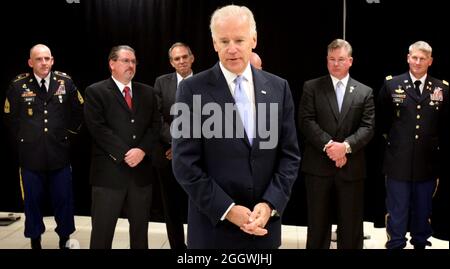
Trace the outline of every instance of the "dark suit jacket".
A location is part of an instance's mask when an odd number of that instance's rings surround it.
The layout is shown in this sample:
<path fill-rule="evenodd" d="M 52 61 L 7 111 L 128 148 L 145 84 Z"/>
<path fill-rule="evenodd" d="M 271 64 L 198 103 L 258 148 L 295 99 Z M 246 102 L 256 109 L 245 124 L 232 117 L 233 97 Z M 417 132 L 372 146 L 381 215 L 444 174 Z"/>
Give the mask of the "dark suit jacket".
<path fill-rule="evenodd" d="M 154 87 L 156 96 L 158 103 L 158 109 L 160 113 L 162 121 L 162 126 L 158 143 L 153 161 L 153 165 L 157 167 L 164 167 L 170 165 L 170 161 L 165 157 L 165 153 L 170 147 L 171 142 L 172 138 L 170 132 L 170 124 L 172 123 L 173 117 L 170 113 L 171 106 L 175 103 L 175 99 L 177 88 L 177 79 L 176 72 L 172 72 L 174 73 L 166 74 L 161 76 L 156 79 Z"/>
<path fill-rule="evenodd" d="M 160 120 L 153 88 L 144 84 L 132 82 L 133 108 L 132 112 L 128 107 L 122 94 L 113 80 L 111 78 L 91 85 L 86 89 L 85 116 L 85 121 L 93 139 L 90 179 L 92 185 L 115 188 L 124 188 L 128 185 L 130 180 L 135 180 L 140 187 L 151 183 L 151 156 L 159 135 L 160 127 Z M 147 154 L 138 166 L 131 168 L 123 161 L 126 151 L 135 147 L 142 149 Z"/>
<path fill-rule="evenodd" d="M 275 248 L 281 245 L 281 218 L 271 218 L 266 226 L 269 235 L 261 237 L 248 235 L 227 220 L 221 221 L 222 216 L 233 202 L 251 209 L 259 202 L 268 201 L 280 214 L 284 210 L 289 198 L 292 186 L 297 177 L 300 158 L 295 127 L 293 102 L 287 81 L 269 73 L 252 68 L 256 104 L 266 105 L 267 111 L 262 111 L 257 107 L 257 115 L 269 123 L 269 103 L 276 104 L 278 109 L 273 111 L 277 122 L 273 119 L 270 126 L 277 131 L 278 142 L 273 149 L 261 149 L 262 138 L 257 134 L 251 147 L 247 138 L 223 138 L 217 137 L 207 138 L 202 134 L 197 138 L 173 138 L 173 167 L 175 176 L 190 197 L 188 220 L 188 248 Z M 177 94 L 177 101 L 188 105 L 191 113 L 200 107 L 193 108 L 193 95 L 199 95 L 201 99 L 200 106 L 210 103 L 216 103 L 224 112 L 226 103 L 233 104 L 234 100 L 218 64 L 211 68 L 181 82 Z M 236 124 L 242 124 L 240 120 L 233 124 L 231 117 L 220 115 L 222 119 L 221 127 L 229 123 L 235 130 Z M 201 116 L 200 120 L 203 125 L 210 116 Z"/>
<path fill-rule="evenodd" d="M 7 92 L 7 100 L 9 104 L 5 112 L 6 122 L 14 142 L 17 146 L 20 166 L 29 169 L 37 171 L 45 171 L 58 169 L 70 164 L 70 134 L 74 134 L 79 131 L 83 117 L 83 110 L 82 106 L 83 100 L 71 78 L 63 72 L 54 71 L 51 74 L 48 92 L 41 90 L 33 74 L 25 73 L 18 76 L 11 82 Z"/>
<path fill-rule="evenodd" d="M 299 128 L 305 138 L 305 150 L 302 162 L 302 171 L 316 176 L 333 176 L 340 172 L 339 176 L 347 180 L 357 180 L 365 177 L 365 158 L 363 148 L 369 142 L 373 135 L 374 131 L 374 105 L 372 89 L 353 79 L 349 78 L 342 106 L 341 113 L 339 113 L 335 92 L 331 77 L 328 75 L 319 78 L 307 81 L 304 84 L 303 92 L 299 108 Z M 331 140 L 339 142 L 348 141 L 353 153 L 347 155 L 347 162 L 345 166 L 341 168 L 336 168 L 335 164 L 327 155 L 323 150 L 324 146 Z"/>
<path fill-rule="evenodd" d="M 416 93 L 408 72 L 395 77 L 386 79 L 379 95 L 380 117 L 380 127 L 387 143 L 383 167 L 384 173 L 392 179 L 414 181 L 436 179 L 439 175 L 439 170 L 442 158 L 440 149 L 448 138 L 444 137 L 444 130 L 448 124 L 448 86 L 441 81 L 428 75 L 420 99 Z M 443 101 L 431 101 L 430 95 L 438 89 L 442 90 Z"/>

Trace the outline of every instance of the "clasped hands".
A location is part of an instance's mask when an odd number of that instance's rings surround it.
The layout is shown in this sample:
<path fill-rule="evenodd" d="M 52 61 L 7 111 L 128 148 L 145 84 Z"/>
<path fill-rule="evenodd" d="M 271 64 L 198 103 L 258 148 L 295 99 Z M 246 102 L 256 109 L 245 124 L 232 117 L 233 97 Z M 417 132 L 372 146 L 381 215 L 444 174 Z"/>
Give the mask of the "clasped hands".
<path fill-rule="evenodd" d="M 124 162 L 130 167 L 135 167 L 142 161 L 145 156 L 145 152 L 142 150 L 138 148 L 131 148 L 125 155 Z"/>
<path fill-rule="evenodd" d="M 240 228 L 244 232 L 253 235 L 260 236 L 264 236 L 269 232 L 264 228 L 266 225 L 271 215 L 271 209 L 267 203 L 262 202 L 255 205 L 255 206 L 252 212 L 249 208 L 239 205 L 234 205 L 231 209 L 226 216 L 226 219 Z"/>
<path fill-rule="evenodd" d="M 341 168 L 345 165 L 347 161 L 346 154 L 346 148 L 344 143 L 336 142 L 331 140 L 331 141 L 326 144 L 325 147 L 325 153 L 326 151 L 328 157 L 335 162 L 336 167 Z"/>

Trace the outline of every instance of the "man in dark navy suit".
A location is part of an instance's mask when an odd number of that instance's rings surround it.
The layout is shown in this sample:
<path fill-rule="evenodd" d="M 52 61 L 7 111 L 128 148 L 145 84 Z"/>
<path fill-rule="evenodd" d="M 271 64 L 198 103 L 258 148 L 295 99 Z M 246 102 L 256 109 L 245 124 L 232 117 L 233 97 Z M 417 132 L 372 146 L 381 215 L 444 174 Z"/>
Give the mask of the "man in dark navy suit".
<path fill-rule="evenodd" d="M 153 163 L 157 171 L 164 211 L 164 215 L 169 242 L 172 249 L 185 249 L 183 221 L 187 208 L 183 206 L 187 203 L 187 198 L 186 194 L 174 177 L 172 170 L 172 138 L 170 134 L 170 127 L 173 117 L 170 113 L 170 109 L 175 102 L 176 93 L 178 86 L 181 81 L 190 77 L 193 75 L 192 65 L 194 61 L 194 56 L 190 48 L 187 44 L 180 42 L 176 42 L 170 48 L 168 53 L 170 63 L 175 70 L 175 72 L 163 75 L 157 78 L 154 85 L 156 96 L 158 100 L 158 108 L 162 117 L 162 125 L 160 139 L 156 149 Z"/>
<path fill-rule="evenodd" d="M 41 205 L 46 188 L 49 188 L 57 226 L 56 231 L 60 238 L 59 247 L 66 248 L 66 243 L 70 235 L 75 231 L 72 186 L 72 173 L 70 163 L 70 136 L 77 133 L 81 127 L 83 99 L 72 80 L 67 74 L 56 71 L 51 72 L 54 61 L 50 50 L 46 45 L 39 44 L 31 48 L 28 63 L 34 73 L 25 73 L 18 76 L 12 81 L 8 90 L 4 110 L 8 126 L 13 138 L 17 143 L 19 159 L 21 182 L 25 213 L 25 237 L 31 238 L 31 248 L 36 249 L 41 249 L 41 235 L 45 230 L 42 213 Z"/>
<path fill-rule="evenodd" d="M 281 244 L 281 216 L 289 199 L 292 186 L 297 177 L 300 158 L 294 119 L 294 105 L 287 81 L 272 74 L 253 68 L 249 62 L 250 54 L 257 44 L 256 25 L 252 12 L 246 7 L 231 5 L 216 10 L 212 16 L 210 25 L 214 47 L 219 57 L 219 63 L 209 69 L 181 82 L 177 95 L 175 111 L 177 115 L 173 123 L 173 169 L 176 178 L 189 196 L 188 227 L 188 248 L 278 248 Z M 269 130 L 268 134 L 263 130 Z"/>
<path fill-rule="evenodd" d="M 116 223 L 123 209 L 130 223 L 130 249 L 148 249 L 148 225 L 151 201 L 152 179 L 152 157 L 160 133 L 160 120 L 153 88 L 147 85 L 132 81 L 136 71 L 137 62 L 134 49 L 125 45 L 120 45 L 112 48 L 108 58 L 111 77 L 105 80 L 90 85 L 86 90 L 85 121 L 93 139 L 90 178 L 92 186 L 92 227 L 90 248 L 111 249 Z"/>
<path fill-rule="evenodd" d="M 423 41 L 417 41 L 409 47 L 409 53 L 406 58 L 409 65 L 409 72 L 395 77 L 388 76 L 385 81 L 380 91 L 378 100 L 380 109 L 380 127 L 386 142 L 386 148 L 382 171 L 386 174 L 386 192 L 387 224 L 386 228 L 388 236 L 386 247 L 390 249 L 405 248 L 407 240 L 405 236 L 409 228 L 411 238 L 410 243 L 417 249 L 422 249 L 431 244 L 427 239 L 431 236 L 432 232 L 429 220 L 431 216 L 432 196 L 436 189 L 437 180 L 440 176 L 440 168 L 442 157 L 441 149 L 445 138 L 442 135 L 448 119 L 448 83 L 429 76 L 427 72 L 433 61 L 431 45 Z"/>

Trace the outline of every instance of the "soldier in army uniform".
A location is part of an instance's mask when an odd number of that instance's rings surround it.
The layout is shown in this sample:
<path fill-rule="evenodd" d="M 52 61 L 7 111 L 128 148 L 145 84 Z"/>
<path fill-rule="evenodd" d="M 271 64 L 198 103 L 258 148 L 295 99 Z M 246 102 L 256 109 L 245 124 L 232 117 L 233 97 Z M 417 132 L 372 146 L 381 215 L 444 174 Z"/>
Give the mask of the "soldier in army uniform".
<path fill-rule="evenodd" d="M 405 236 L 409 228 L 411 238 L 410 243 L 417 249 L 422 249 L 431 244 L 428 240 L 432 233 L 429 219 L 431 215 L 432 197 L 436 187 L 439 176 L 440 154 L 440 146 L 442 146 L 442 135 L 443 125 L 448 112 L 448 83 L 434 78 L 426 74 L 433 61 L 431 45 L 423 41 L 417 41 L 409 47 L 409 53 L 406 58 L 409 65 L 409 72 L 393 77 L 388 75 L 378 97 L 381 115 L 377 115 L 380 119 L 380 126 L 382 133 L 386 140 L 386 146 L 383 171 L 386 176 L 386 206 L 387 210 L 386 227 L 388 238 L 386 245 L 388 249 L 405 248 L 407 240 Z"/>
<path fill-rule="evenodd" d="M 73 209 L 72 180 L 69 153 L 70 135 L 77 133 L 80 128 L 82 120 L 82 106 L 83 100 L 74 83 L 67 74 L 57 71 L 51 72 L 54 61 L 49 48 L 41 44 L 31 47 L 28 65 L 33 69 L 33 73 L 25 73 L 17 76 L 11 83 L 8 89 L 4 109 L 7 124 L 12 136 L 17 143 L 16 147 L 18 151 L 22 192 L 24 201 L 25 223 L 25 237 L 31 238 L 31 247 L 35 249 L 41 249 L 41 235 L 45 230 L 41 208 L 45 188 L 49 188 L 57 226 L 56 231 L 60 238 L 59 247 L 64 249 L 71 233 L 75 231 Z"/>

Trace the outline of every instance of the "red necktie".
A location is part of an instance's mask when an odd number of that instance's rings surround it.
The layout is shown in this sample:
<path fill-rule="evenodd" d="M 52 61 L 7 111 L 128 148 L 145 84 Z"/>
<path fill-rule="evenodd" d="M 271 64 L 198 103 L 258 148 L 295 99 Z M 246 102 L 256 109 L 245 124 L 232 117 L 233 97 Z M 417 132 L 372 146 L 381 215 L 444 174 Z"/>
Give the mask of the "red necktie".
<path fill-rule="evenodd" d="M 125 86 L 123 90 L 124 94 L 124 97 L 127 104 L 130 110 L 132 109 L 132 99 L 130 93 L 130 89 L 127 85 L 126 88 Z"/>

